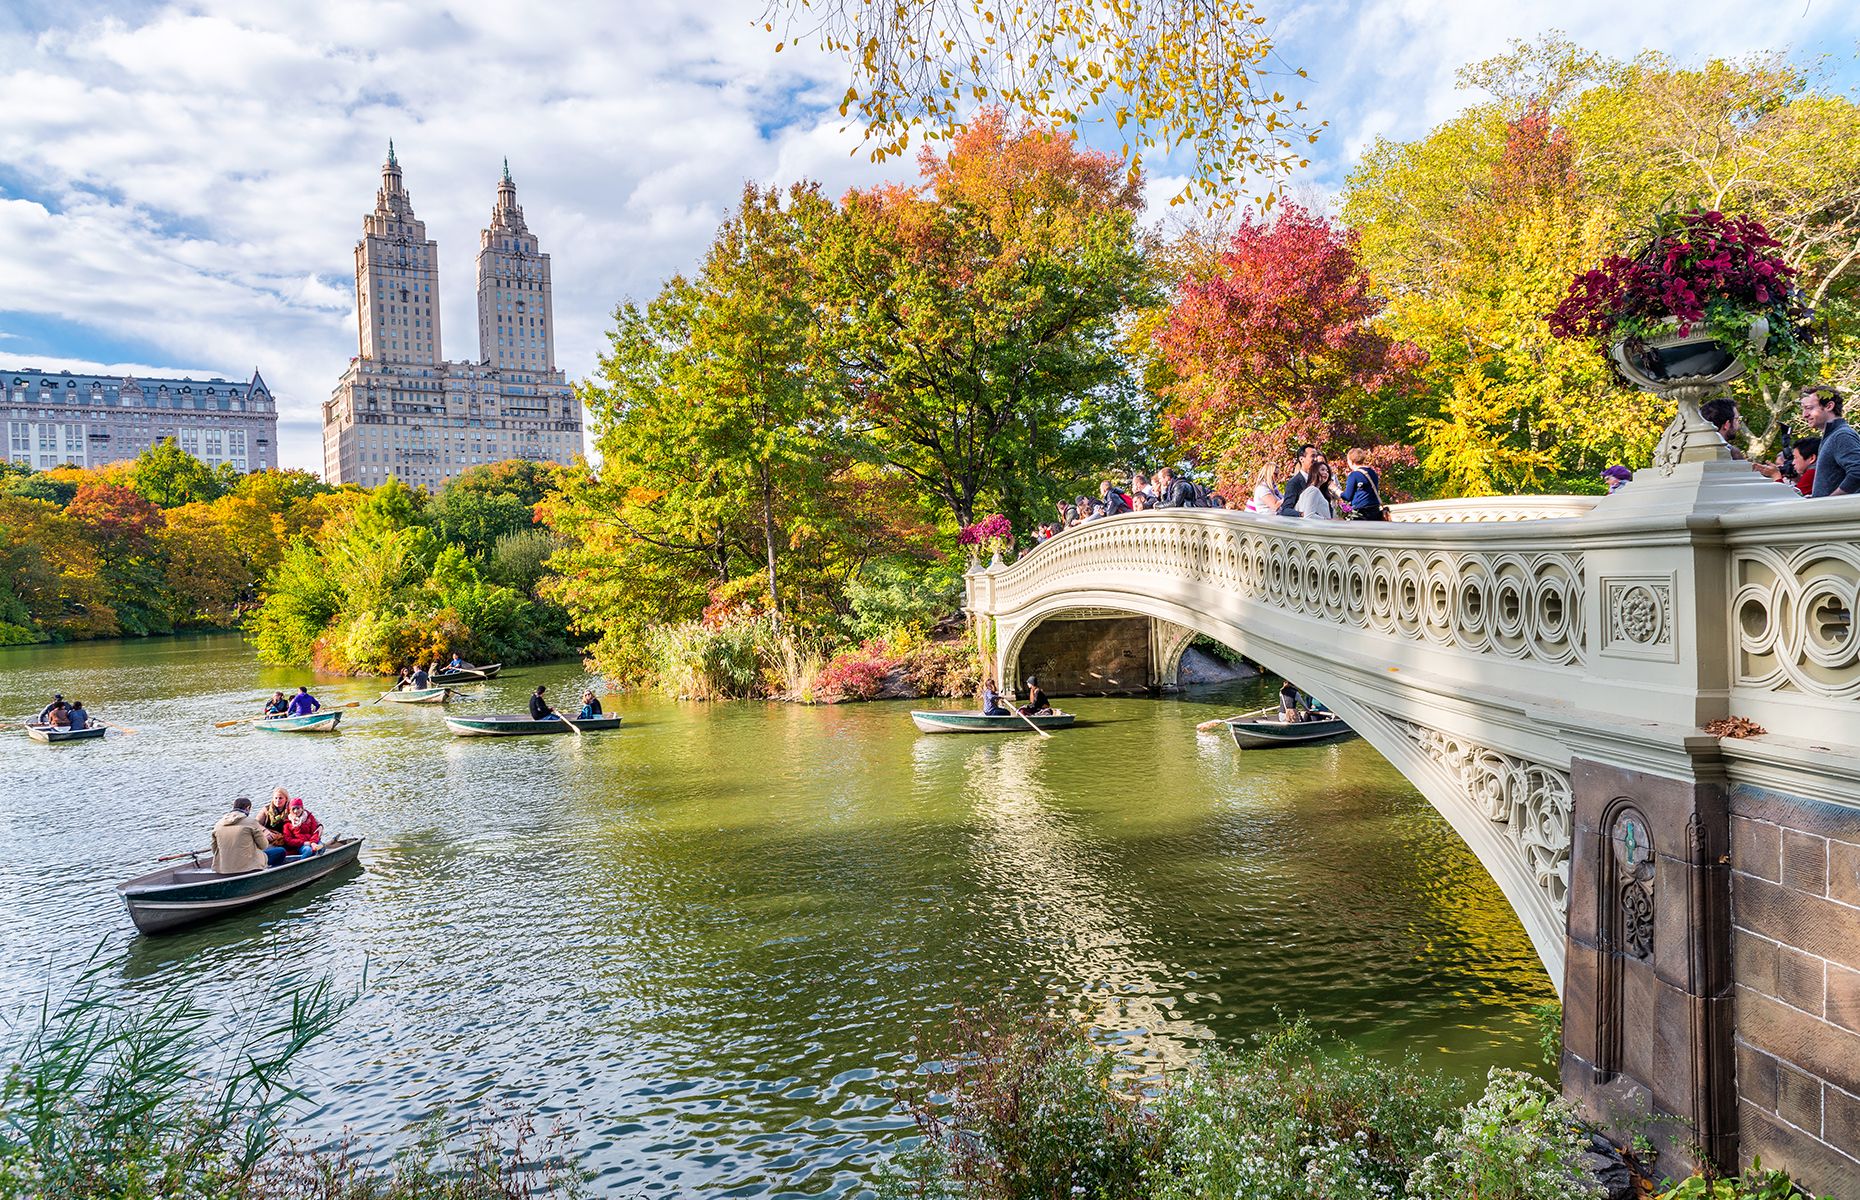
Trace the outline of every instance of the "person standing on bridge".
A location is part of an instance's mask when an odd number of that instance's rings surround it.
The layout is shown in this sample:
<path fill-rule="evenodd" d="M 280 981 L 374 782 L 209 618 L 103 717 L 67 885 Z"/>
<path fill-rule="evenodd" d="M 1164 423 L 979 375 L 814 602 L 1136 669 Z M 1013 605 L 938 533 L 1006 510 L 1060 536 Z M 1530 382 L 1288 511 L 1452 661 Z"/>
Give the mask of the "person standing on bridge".
<path fill-rule="evenodd" d="M 1820 438 L 1816 460 L 1812 496 L 1817 498 L 1860 493 L 1860 435 L 1843 419 L 1843 396 L 1831 386 L 1822 386 L 1805 392 L 1800 399 L 1803 417 L 1816 431 Z"/>
<path fill-rule="evenodd" d="M 1311 466 L 1318 456 L 1317 447 L 1309 443 L 1300 445 L 1296 460 L 1297 471 L 1286 481 L 1277 515 L 1292 517 L 1303 515 L 1298 510 L 1299 497 L 1309 481 Z"/>
<path fill-rule="evenodd" d="M 1333 519 L 1336 515 L 1332 504 L 1333 476 L 1330 464 L 1321 458 L 1317 458 L 1310 467 L 1309 482 L 1301 489 L 1297 506 L 1299 516 L 1322 519 Z"/>
<path fill-rule="evenodd" d="M 1361 520 L 1380 521 L 1389 519 L 1380 494 L 1380 472 L 1369 463 L 1367 451 L 1360 447 L 1353 447 L 1345 454 L 1348 472 L 1342 498 L 1356 516 Z"/>

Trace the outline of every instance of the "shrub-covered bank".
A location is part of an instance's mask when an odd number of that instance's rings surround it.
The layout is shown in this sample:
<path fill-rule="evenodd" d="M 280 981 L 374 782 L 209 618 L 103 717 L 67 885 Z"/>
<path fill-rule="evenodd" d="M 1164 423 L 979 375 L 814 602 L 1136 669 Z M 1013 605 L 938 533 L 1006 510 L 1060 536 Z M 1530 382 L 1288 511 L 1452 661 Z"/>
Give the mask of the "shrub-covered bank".
<path fill-rule="evenodd" d="M 1625 1160 L 1591 1153 L 1597 1139 L 1550 1084 L 1518 1071 L 1492 1068 L 1482 1093 L 1461 1104 L 1460 1086 L 1414 1062 L 1382 1063 L 1347 1045 L 1323 1045 L 1303 1020 L 1283 1024 L 1239 1050 L 1212 1050 L 1187 1069 L 1139 1080 L 1080 1026 L 1052 1014 L 957 1010 L 945 1028 L 915 1040 L 912 1073 L 898 1080 L 899 1101 L 913 1119 L 920 1138 L 883 1170 L 879 1191 L 884 1200 L 1373 1200 L 1574 1200 L 1631 1193 L 1671 1200 L 1782 1200 L 1792 1194 L 1787 1176 L 1755 1167 L 1742 1178 L 1665 1180 L 1648 1192 L 1638 1180 L 1597 1181 L 1594 1167 Z"/>

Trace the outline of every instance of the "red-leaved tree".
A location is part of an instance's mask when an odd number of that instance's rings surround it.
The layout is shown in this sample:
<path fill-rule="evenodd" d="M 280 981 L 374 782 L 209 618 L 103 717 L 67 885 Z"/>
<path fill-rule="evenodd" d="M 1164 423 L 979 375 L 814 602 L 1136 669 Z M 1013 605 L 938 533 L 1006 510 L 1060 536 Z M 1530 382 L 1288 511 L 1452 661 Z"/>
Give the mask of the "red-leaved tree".
<path fill-rule="evenodd" d="M 1325 217 L 1289 203 L 1268 219 L 1245 218 L 1209 277 L 1184 281 L 1159 344 L 1177 380 L 1169 386 L 1171 428 L 1195 463 L 1214 470 L 1220 489 L 1230 496 L 1250 495 L 1255 472 L 1268 461 L 1286 470 L 1296 446 L 1309 441 L 1337 457 L 1352 445 L 1364 445 L 1377 465 L 1414 465 L 1413 448 L 1377 439 L 1366 427 L 1366 415 L 1375 399 L 1415 387 L 1426 355 L 1412 344 L 1391 339 L 1373 326 L 1381 305 L 1357 256 L 1355 234 Z"/>

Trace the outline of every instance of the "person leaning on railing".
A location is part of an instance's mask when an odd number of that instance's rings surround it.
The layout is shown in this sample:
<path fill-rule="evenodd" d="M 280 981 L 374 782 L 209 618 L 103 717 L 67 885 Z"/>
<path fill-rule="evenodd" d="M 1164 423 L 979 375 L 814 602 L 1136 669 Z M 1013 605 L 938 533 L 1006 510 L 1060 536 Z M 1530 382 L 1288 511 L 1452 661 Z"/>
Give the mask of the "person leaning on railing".
<path fill-rule="evenodd" d="M 1860 436 L 1842 417 L 1844 399 L 1837 389 L 1825 385 L 1806 390 L 1801 397 L 1802 416 L 1820 435 L 1812 494 L 1816 498 L 1831 496 L 1860 494 Z"/>

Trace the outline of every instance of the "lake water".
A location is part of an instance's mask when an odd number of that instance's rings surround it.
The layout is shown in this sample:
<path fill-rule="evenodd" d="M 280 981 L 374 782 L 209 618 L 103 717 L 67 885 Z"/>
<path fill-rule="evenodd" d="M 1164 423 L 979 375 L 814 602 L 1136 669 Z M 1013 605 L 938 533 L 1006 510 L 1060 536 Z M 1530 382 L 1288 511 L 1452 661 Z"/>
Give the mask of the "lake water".
<path fill-rule="evenodd" d="M 1415 789 L 1361 740 L 1245 753 L 1194 724 L 1268 701 L 1263 680 L 1169 697 L 1065 700 L 1082 723 L 1057 735 L 919 736 L 902 702 L 824 707 L 682 703 L 647 694 L 605 697 L 626 728 L 583 738 L 453 739 L 438 709 L 378 704 L 349 711 L 331 736 L 213 730 L 211 722 L 254 713 L 271 690 L 311 681 L 326 705 L 377 697 L 381 684 L 261 666 L 237 636 L 0 649 L 0 713 L 18 721 L 59 691 L 137 733 L 54 747 L 8 732 L 0 742 L 0 990 L 14 1007 L 103 947 L 111 983 L 130 995 L 180 982 L 226 1014 L 260 1011 L 277 978 L 303 970 L 371 980 L 365 1001 L 299 1064 L 313 1103 L 302 1128 L 395 1138 L 443 1104 L 456 1116 L 500 1102 L 572 1118 L 599 1187 L 625 1193 L 852 1194 L 905 1127 L 884 1088 L 918 1022 L 1011 992 L 1089 1015 L 1134 1057 L 1176 1062 L 1206 1040 L 1234 1044 L 1284 1014 L 1306 1013 L 1325 1032 L 1476 1080 L 1490 1064 L 1524 1066 L 1539 1058 L 1529 1009 L 1555 993 L 1495 884 Z M 307 799 L 328 828 L 365 835 L 361 870 L 198 930 L 156 939 L 137 935 L 112 888 L 158 855 L 199 847 L 235 795 L 262 801 L 278 783 Z M 452 711 L 517 712 L 536 683 L 564 702 L 591 682 L 576 663 L 524 668 L 454 699 Z"/>

